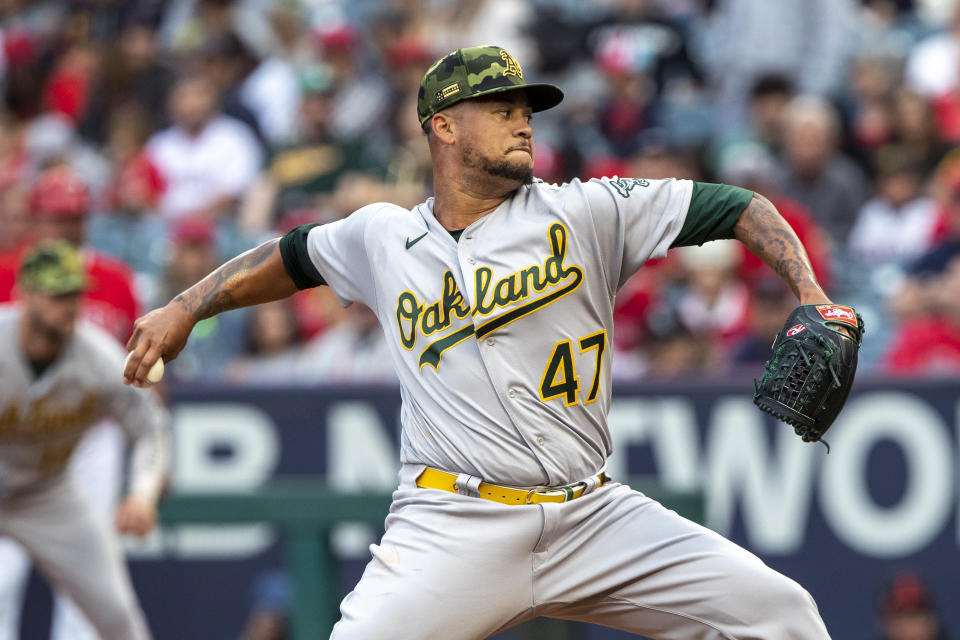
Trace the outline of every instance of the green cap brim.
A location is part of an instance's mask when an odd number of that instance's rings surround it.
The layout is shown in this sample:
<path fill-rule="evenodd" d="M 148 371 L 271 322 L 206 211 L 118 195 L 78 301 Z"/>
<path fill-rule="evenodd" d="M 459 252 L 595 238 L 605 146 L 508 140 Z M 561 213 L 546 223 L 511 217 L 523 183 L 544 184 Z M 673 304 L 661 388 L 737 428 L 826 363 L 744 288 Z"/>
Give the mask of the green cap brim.
<path fill-rule="evenodd" d="M 461 102 L 483 96 L 512 91 L 525 91 L 533 112 L 541 112 L 557 106 L 564 98 L 563 91 L 557 86 L 545 83 L 534 83 L 517 86 L 510 86 L 498 87 L 482 91 L 453 100 L 425 118 L 420 125 L 425 124 L 432 116 Z"/>
<path fill-rule="evenodd" d="M 556 106 L 563 100 L 564 96 L 563 91 L 557 86 L 545 83 L 534 83 L 525 85 L 517 88 L 526 91 L 529 102 L 533 112 L 539 112 L 547 110 Z M 497 90 L 492 90 L 488 93 L 495 93 Z"/>

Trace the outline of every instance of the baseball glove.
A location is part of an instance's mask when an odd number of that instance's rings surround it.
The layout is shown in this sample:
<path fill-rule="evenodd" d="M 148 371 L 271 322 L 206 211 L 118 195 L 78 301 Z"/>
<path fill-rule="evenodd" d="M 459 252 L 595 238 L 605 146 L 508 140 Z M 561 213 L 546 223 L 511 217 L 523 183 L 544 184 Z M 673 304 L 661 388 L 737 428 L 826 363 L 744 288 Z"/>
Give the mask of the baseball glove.
<path fill-rule="evenodd" d="M 792 312 L 773 343 L 773 356 L 766 362 L 764 376 L 755 383 L 754 403 L 762 410 L 793 426 L 796 433 L 806 442 L 818 442 L 831 425 L 847 399 L 855 374 L 859 349 L 864 328 L 861 316 L 850 307 L 830 304 L 801 305 Z"/>

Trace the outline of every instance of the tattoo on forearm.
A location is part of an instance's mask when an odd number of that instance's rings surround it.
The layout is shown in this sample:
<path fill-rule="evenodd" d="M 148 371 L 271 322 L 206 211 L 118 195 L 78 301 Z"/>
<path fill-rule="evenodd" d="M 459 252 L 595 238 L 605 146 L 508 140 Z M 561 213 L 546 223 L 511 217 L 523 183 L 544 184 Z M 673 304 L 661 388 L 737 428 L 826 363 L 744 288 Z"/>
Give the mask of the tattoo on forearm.
<path fill-rule="evenodd" d="M 260 245 L 236 257 L 224 264 L 195 285 L 174 298 L 174 302 L 178 303 L 198 321 L 241 306 L 235 295 L 248 272 L 261 264 L 272 254 L 274 247 L 280 240 L 276 239 Z"/>
<path fill-rule="evenodd" d="M 754 253 L 774 269 L 788 284 L 797 296 L 800 297 L 800 287 L 804 285 L 817 285 L 814 273 L 807 254 L 795 233 L 766 198 L 758 194 L 754 194 L 753 198 L 735 228 L 736 236 Z"/>

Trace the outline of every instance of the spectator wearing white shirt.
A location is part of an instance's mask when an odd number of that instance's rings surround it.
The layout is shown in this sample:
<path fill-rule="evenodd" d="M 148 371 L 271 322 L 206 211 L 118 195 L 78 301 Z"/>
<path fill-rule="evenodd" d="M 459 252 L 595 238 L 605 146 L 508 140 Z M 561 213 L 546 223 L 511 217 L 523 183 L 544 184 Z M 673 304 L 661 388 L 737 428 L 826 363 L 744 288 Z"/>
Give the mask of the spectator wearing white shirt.
<path fill-rule="evenodd" d="M 190 75 L 179 80 L 171 92 L 168 105 L 172 126 L 157 133 L 147 143 L 147 154 L 164 178 L 167 188 L 158 206 L 162 216 L 169 221 L 197 215 L 215 219 L 233 215 L 238 200 L 257 175 L 262 161 L 262 152 L 254 133 L 241 122 L 217 112 L 217 92 L 209 80 L 200 75 Z"/>
<path fill-rule="evenodd" d="M 955 4 L 952 16 L 946 29 L 929 36 L 912 48 L 908 57 L 905 70 L 906 84 L 915 91 L 928 98 L 933 98 L 949 93 L 956 87 L 960 57 L 960 4 Z"/>
<path fill-rule="evenodd" d="M 939 207 L 935 200 L 921 194 L 922 172 L 920 164 L 899 147 L 889 146 L 880 150 L 876 155 L 878 175 L 876 182 L 877 194 L 861 208 L 850 233 L 849 244 L 851 255 L 862 264 L 873 267 L 888 265 L 902 265 L 920 256 L 931 248 L 945 227 Z"/>
<path fill-rule="evenodd" d="M 301 97 L 299 70 L 315 61 L 316 56 L 306 23 L 303 9 L 300 3 L 276 3 L 267 10 L 267 17 L 274 40 L 274 45 L 254 70 L 244 80 L 238 90 L 239 96 L 255 115 L 261 131 L 269 146 L 276 146 L 293 143 L 296 137 Z"/>

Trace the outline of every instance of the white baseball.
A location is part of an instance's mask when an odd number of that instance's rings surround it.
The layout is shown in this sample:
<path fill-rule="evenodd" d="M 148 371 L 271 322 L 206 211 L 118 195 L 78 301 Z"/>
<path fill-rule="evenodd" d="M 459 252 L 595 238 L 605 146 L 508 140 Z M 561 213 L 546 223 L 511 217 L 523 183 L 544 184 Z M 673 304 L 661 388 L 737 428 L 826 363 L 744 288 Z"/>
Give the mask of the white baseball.
<path fill-rule="evenodd" d="M 149 370 L 146 378 L 149 383 L 154 384 L 158 383 L 162 378 L 164 374 L 164 362 L 162 358 L 158 358 L 154 364 Z"/>
<path fill-rule="evenodd" d="M 149 370 L 146 379 L 147 384 L 152 385 L 157 383 L 162 379 L 165 369 L 163 359 L 159 358 Z M 134 353 L 130 352 L 127 357 L 127 362 Z"/>

